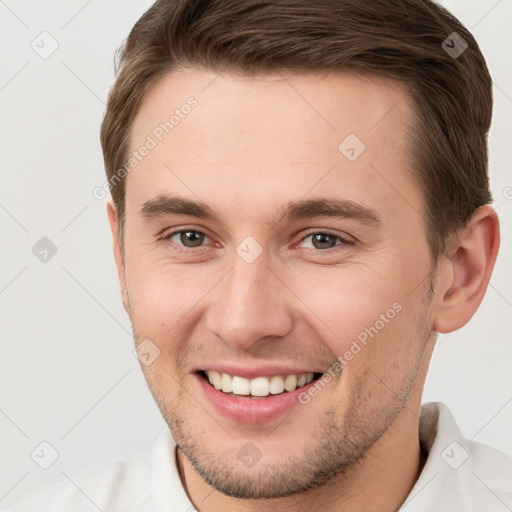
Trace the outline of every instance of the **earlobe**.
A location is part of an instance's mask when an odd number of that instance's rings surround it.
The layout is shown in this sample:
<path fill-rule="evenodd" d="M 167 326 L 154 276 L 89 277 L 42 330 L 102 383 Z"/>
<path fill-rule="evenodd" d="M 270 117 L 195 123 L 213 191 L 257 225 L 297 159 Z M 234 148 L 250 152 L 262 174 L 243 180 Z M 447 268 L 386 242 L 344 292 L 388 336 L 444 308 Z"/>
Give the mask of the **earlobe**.
<path fill-rule="evenodd" d="M 438 300 L 434 322 L 434 328 L 437 332 L 446 333 L 451 332 L 465 325 L 477 310 L 483 298 L 495 264 L 499 246 L 499 220 L 492 206 L 486 205 L 477 209 L 466 227 L 459 232 L 453 241 L 449 257 L 445 263 L 448 267 L 444 275 L 448 277 L 441 280 L 439 291 L 442 295 Z"/>
<path fill-rule="evenodd" d="M 129 314 L 126 290 L 125 269 L 125 265 L 122 251 L 119 238 L 119 225 L 116 207 L 111 199 L 108 199 L 106 206 L 109 223 L 113 238 L 113 251 L 119 279 L 122 302 L 126 312 Z"/>

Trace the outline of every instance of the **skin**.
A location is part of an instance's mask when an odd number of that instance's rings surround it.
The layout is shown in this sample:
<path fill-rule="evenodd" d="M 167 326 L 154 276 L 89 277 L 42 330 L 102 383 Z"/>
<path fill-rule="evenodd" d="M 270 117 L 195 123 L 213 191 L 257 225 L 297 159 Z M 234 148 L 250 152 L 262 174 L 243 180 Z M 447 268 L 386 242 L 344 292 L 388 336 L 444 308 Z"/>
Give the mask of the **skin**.
<path fill-rule="evenodd" d="M 197 511 L 314 510 L 386 511 L 397 510 L 410 492 L 425 461 L 417 438 L 421 395 L 437 332 L 450 332 L 466 324 L 481 303 L 499 246 L 498 220 L 492 207 L 479 207 L 467 227 L 454 235 L 434 274 L 423 218 L 425 201 L 414 175 L 408 136 L 414 112 L 405 88 L 399 83 L 345 73 L 268 74 L 250 78 L 190 69 L 173 72 L 148 93 L 132 125 L 131 152 L 140 146 L 156 126 L 193 95 L 199 103 L 127 176 L 124 258 L 119 244 L 116 211 L 111 201 L 107 206 L 123 300 L 132 323 L 136 343 L 149 338 L 162 352 L 150 366 L 142 366 L 146 380 L 177 443 L 179 468 L 183 484 Z M 295 405 L 287 416 L 255 425 L 230 420 L 215 410 L 200 389 L 194 371 L 214 362 L 246 365 L 281 364 L 326 372 L 364 329 L 371 326 L 397 302 L 403 309 L 306 405 Z M 382 223 L 369 226 L 357 219 L 324 216 L 280 221 L 277 212 L 296 200 L 319 198 L 347 199 L 377 211 Z M 139 213 L 145 202 L 165 193 L 207 203 L 220 220 L 206 220 L 190 215 L 164 215 L 147 219 Z M 348 134 L 356 134 L 367 149 L 352 163 L 337 148 Z M 201 246 L 191 246 L 188 253 L 178 252 L 189 240 L 176 235 L 166 241 L 163 237 L 180 228 L 206 233 Z M 249 235 L 261 246 L 262 254 L 250 264 L 237 254 L 236 247 Z M 236 453 L 250 441 L 262 456 L 251 468 L 242 463 Z M 322 247 L 315 244 L 310 234 L 326 232 L 332 235 Z"/>

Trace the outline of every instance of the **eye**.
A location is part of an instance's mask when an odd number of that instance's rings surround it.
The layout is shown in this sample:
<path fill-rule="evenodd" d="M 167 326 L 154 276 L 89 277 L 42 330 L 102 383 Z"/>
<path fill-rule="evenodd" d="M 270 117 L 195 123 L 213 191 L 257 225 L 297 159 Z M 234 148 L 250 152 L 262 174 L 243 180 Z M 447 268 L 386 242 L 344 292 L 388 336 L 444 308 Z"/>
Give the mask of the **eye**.
<path fill-rule="evenodd" d="M 310 239 L 310 244 L 302 247 L 310 249 L 325 250 L 331 249 L 339 245 L 352 244 L 352 242 L 332 233 L 324 232 L 314 232 L 310 233 L 301 239 L 302 244 L 307 240 Z"/>
<path fill-rule="evenodd" d="M 175 231 L 164 237 L 164 239 L 172 242 L 179 246 L 182 246 L 186 248 L 193 248 L 202 246 L 203 242 L 207 240 L 211 241 L 209 237 L 204 233 L 200 231 L 189 229 L 182 230 Z"/>

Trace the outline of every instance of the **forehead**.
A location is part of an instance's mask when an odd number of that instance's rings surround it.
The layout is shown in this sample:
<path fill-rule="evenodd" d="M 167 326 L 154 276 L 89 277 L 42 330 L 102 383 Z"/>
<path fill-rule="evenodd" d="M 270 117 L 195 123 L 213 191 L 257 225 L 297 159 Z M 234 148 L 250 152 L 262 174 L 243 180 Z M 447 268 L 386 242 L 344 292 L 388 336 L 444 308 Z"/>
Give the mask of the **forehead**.
<path fill-rule="evenodd" d="M 173 190 L 178 187 L 188 194 L 226 199 L 241 196 L 254 205 L 269 201 L 269 192 L 276 199 L 291 199 L 292 191 L 303 195 L 314 188 L 318 193 L 333 192 L 335 186 L 349 199 L 380 202 L 392 209 L 396 207 L 397 191 L 410 196 L 410 201 L 417 201 L 418 192 L 409 172 L 411 162 L 408 135 L 412 118 L 412 105 L 405 86 L 395 81 L 349 73 L 310 72 L 306 73 L 269 73 L 250 77 L 227 73 L 218 74 L 196 69 L 180 69 L 161 80 L 146 96 L 133 123 L 130 142 L 130 154 L 137 153 L 144 146 L 152 147 L 127 176 L 127 207 L 129 195 L 136 205 L 162 193 L 163 189 Z"/>
<path fill-rule="evenodd" d="M 381 135 L 391 126 L 399 129 L 411 116 L 410 99 L 404 84 L 394 80 L 346 72 L 265 73 L 251 77 L 229 73 L 217 73 L 192 68 L 184 69 L 180 68 L 161 79 L 146 95 L 132 126 L 131 135 L 132 148 L 162 123 L 170 120 L 174 112 L 183 120 L 180 110 L 190 110 L 184 106 L 189 98 L 195 98 L 198 108 L 194 108 L 195 130 L 201 129 L 200 135 L 206 135 L 205 143 L 215 138 L 220 128 L 226 133 L 254 133 L 263 129 L 269 142 L 274 142 L 267 150 L 276 145 L 271 132 L 280 131 L 284 137 L 290 132 L 299 141 L 305 139 L 314 143 L 315 136 L 332 135 L 329 139 L 337 140 L 346 132 L 357 133 L 361 139 L 370 142 Z M 186 137 L 185 123 L 172 121 L 173 139 L 180 140 L 180 132 Z M 304 120 L 299 127 L 295 123 L 297 116 Z M 197 126 L 205 121 L 210 121 L 207 125 Z"/>

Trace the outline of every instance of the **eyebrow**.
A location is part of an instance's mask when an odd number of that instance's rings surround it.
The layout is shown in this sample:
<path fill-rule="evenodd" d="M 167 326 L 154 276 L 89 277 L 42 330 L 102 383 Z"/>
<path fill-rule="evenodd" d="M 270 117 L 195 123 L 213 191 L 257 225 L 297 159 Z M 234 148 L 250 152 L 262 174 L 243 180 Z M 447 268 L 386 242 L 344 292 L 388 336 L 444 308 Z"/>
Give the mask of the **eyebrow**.
<path fill-rule="evenodd" d="M 286 219 L 297 220 L 306 218 L 321 217 L 319 216 L 347 219 L 353 219 L 361 222 L 365 224 L 377 226 L 382 223 L 381 216 L 374 210 L 350 200 L 326 198 L 327 199 L 302 200 L 289 204 L 287 208 L 281 214 L 279 221 Z"/>
<path fill-rule="evenodd" d="M 277 223 L 286 220 L 295 220 L 318 217 L 329 217 L 347 219 L 352 219 L 371 226 L 377 226 L 382 224 L 382 218 L 375 210 L 350 200 L 327 198 L 320 199 L 302 200 L 290 203 L 279 213 Z M 185 215 L 223 223 L 222 219 L 207 205 L 200 201 L 195 201 L 179 196 L 160 195 L 143 203 L 139 213 L 144 219 L 149 219 L 175 215 Z"/>
<path fill-rule="evenodd" d="M 148 219 L 166 216 L 177 215 L 185 215 L 192 216 L 203 219 L 221 221 L 217 214 L 207 205 L 199 201 L 194 201 L 178 196 L 168 196 L 161 195 L 144 202 L 139 212 L 142 217 Z"/>

